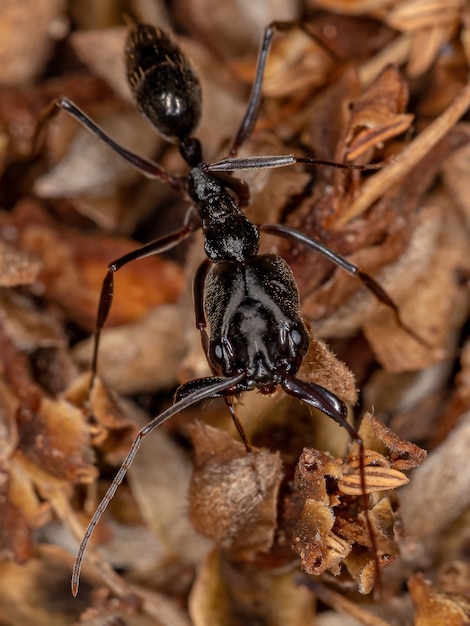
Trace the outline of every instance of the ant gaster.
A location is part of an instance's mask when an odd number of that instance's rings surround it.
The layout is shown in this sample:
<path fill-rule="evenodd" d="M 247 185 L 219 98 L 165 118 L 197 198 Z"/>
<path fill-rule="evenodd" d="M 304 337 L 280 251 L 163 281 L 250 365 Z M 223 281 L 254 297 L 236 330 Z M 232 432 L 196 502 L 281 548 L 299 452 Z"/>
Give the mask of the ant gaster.
<path fill-rule="evenodd" d="M 113 297 L 114 273 L 130 262 L 171 249 L 201 227 L 207 258 L 197 270 L 194 281 L 195 316 L 203 347 L 213 375 L 183 384 L 177 391 L 174 405 L 156 417 L 140 431 L 120 469 L 90 522 L 79 549 L 72 576 L 72 592 L 76 596 L 84 552 L 91 534 L 126 473 L 144 437 L 172 416 L 205 399 L 223 396 L 248 450 L 251 446 L 233 410 L 232 397 L 246 390 L 256 389 L 265 394 L 271 394 L 279 384 L 284 391 L 324 413 L 346 429 L 351 437 L 359 442 L 361 453 L 361 481 L 365 495 L 365 480 L 362 440 L 347 420 L 348 408 L 339 398 L 322 386 L 300 379 L 296 376 L 309 344 L 309 335 L 301 315 L 298 289 L 290 267 L 282 258 L 273 254 L 259 254 L 260 231 L 289 239 L 324 255 L 349 273 L 358 277 L 384 303 L 391 307 L 402 326 L 396 305 L 375 280 L 319 242 L 283 225 L 254 225 L 240 209 L 248 203 L 247 184 L 231 175 L 234 170 L 281 167 L 297 163 L 322 164 L 345 168 L 377 169 L 377 166 L 359 166 L 338 164 L 290 155 L 236 158 L 239 148 L 253 130 L 260 104 L 263 73 L 272 38 L 276 30 L 290 28 L 291 24 L 273 23 L 266 29 L 259 57 L 256 76 L 246 113 L 233 142 L 229 158 L 214 164 L 203 163 L 201 143 L 192 134 L 198 124 L 201 111 L 201 92 L 198 80 L 184 55 L 164 31 L 142 23 L 132 26 L 125 49 L 128 79 L 139 109 L 162 135 L 176 143 L 183 158 L 191 168 L 188 177 L 173 177 L 156 163 L 127 151 L 109 137 L 71 101 L 63 96 L 44 112 L 39 127 L 59 109 L 67 111 L 129 163 L 147 176 L 165 181 L 179 194 L 191 201 L 183 227 L 112 262 L 103 281 L 95 334 L 91 388 L 96 375 L 100 334 L 108 316 Z M 373 544 L 375 541 L 370 522 L 366 515 Z"/>

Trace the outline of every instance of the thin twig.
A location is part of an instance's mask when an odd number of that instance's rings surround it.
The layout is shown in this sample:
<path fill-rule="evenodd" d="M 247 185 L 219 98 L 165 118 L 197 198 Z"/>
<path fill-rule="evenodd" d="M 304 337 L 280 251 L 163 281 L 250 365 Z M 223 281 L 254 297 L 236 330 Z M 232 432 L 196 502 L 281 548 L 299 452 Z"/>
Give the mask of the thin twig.
<path fill-rule="evenodd" d="M 394 185 L 404 178 L 417 163 L 426 156 L 429 152 L 457 122 L 470 106 L 470 82 L 462 90 L 449 107 L 435 120 L 412 142 L 404 149 L 400 156 L 382 170 L 363 183 L 359 197 L 351 205 L 348 210 L 335 221 L 334 228 L 339 229 L 343 227 L 354 218 L 362 214 L 376 201 Z"/>

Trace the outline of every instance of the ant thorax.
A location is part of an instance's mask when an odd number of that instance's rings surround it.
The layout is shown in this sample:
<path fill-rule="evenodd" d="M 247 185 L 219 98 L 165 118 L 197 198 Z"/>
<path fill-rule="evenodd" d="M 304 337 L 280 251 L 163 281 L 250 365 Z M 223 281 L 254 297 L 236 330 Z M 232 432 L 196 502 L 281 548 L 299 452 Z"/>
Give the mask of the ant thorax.
<path fill-rule="evenodd" d="M 201 219 L 205 242 L 204 246 L 207 256 L 212 262 L 233 261 L 242 262 L 257 255 L 259 247 L 259 230 L 244 214 L 237 205 L 231 192 L 212 175 L 205 172 L 200 167 L 196 167 L 191 170 L 188 179 L 189 192 L 195 203 Z"/>

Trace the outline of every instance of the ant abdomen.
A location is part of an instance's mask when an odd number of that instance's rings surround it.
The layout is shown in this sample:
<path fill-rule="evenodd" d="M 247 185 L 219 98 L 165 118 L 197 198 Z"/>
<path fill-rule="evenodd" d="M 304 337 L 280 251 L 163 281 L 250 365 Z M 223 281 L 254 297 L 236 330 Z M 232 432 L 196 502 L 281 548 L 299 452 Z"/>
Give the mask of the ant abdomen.
<path fill-rule="evenodd" d="M 178 48 L 163 31 L 146 24 L 136 24 L 130 31 L 125 48 L 127 76 L 139 110 L 144 114 L 160 133 L 170 139 L 182 139 L 190 136 L 199 123 L 201 112 L 201 90 L 199 82 L 185 57 Z"/>

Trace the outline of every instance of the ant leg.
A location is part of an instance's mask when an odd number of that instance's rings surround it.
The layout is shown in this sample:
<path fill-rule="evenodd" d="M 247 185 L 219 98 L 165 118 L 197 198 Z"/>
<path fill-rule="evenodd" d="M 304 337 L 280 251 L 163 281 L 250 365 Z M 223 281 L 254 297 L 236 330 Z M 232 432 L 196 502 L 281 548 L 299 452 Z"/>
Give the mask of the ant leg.
<path fill-rule="evenodd" d="M 314 383 L 303 381 L 293 376 L 284 375 L 284 380 L 280 383 L 286 393 L 321 411 L 346 429 L 352 440 L 356 441 L 359 447 L 359 470 L 361 485 L 363 507 L 365 516 L 367 531 L 369 535 L 374 558 L 375 577 L 378 589 L 381 585 L 380 570 L 380 564 L 376 537 L 369 514 L 369 503 L 366 488 L 364 443 L 360 435 L 347 420 L 347 407 L 337 396 L 325 388 Z"/>
<path fill-rule="evenodd" d="M 251 135 L 258 116 L 261 99 L 261 94 L 265 68 L 273 37 L 276 31 L 289 30 L 300 26 L 299 21 L 274 21 L 266 27 L 262 41 L 258 57 L 256 73 L 246 112 L 239 128 L 233 140 L 230 152 L 230 157 L 235 157 L 243 143 Z"/>
<path fill-rule="evenodd" d="M 87 528 L 79 548 L 73 569 L 71 585 L 73 596 L 77 595 L 78 591 L 81 566 L 86 548 L 90 538 L 95 528 L 126 474 L 135 457 L 143 439 L 167 420 L 176 414 L 193 405 L 203 400 L 218 396 L 237 386 L 245 376 L 245 372 L 231 378 L 223 378 L 201 379 L 206 383 L 195 388 L 192 393 L 182 398 L 165 411 L 156 417 L 140 430 L 114 479 L 96 510 Z M 192 381 L 196 383 L 201 381 Z"/>
<path fill-rule="evenodd" d="M 134 261 L 169 250 L 177 245 L 199 227 L 199 223 L 194 220 L 193 208 L 191 208 L 188 213 L 185 222 L 185 226 L 181 229 L 147 244 L 111 262 L 108 266 L 107 272 L 103 280 L 100 296 L 97 316 L 92 363 L 92 375 L 89 388 L 91 391 L 97 372 L 97 365 L 99 346 L 101 331 L 105 324 L 112 304 L 114 293 L 114 273 L 126 265 Z"/>
<path fill-rule="evenodd" d="M 251 442 L 242 424 L 236 415 L 235 410 L 233 405 L 233 401 L 232 397 L 225 397 L 225 402 L 230 412 L 232 419 L 245 447 L 247 453 L 250 457 L 252 455 L 253 447 Z"/>
<path fill-rule="evenodd" d="M 428 348 L 432 347 L 429 344 L 402 321 L 398 306 L 380 284 L 368 274 L 364 272 L 357 266 L 349 262 L 343 257 L 335 253 L 326 246 L 317 240 L 287 226 L 274 224 L 272 225 L 259 225 L 261 231 L 274 235 L 279 236 L 303 245 L 321 254 L 353 276 L 358 278 L 369 291 L 381 302 L 390 308 L 393 312 L 398 325 L 406 332 L 421 344 Z"/>
<path fill-rule="evenodd" d="M 350 424 L 347 420 L 348 410 L 345 404 L 334 394 L 325 388 L 317 384 L 310 382 L 306 382 L 289 375 L 285 374 L 283 379 L 281 385 L 285 392 L 309 404 L 309 405 L 325 414 L 346 429 L 351 438 L 359 442 L 361 439 L 358 433 Z"/>
<path fill-rule="evenodd" d="M 107 145 L 124 160 L 147 177 L 163 181 L 170 185 L 179 195 L 185 198 L 187 197 L 185 190 L 183 179 L 169 175 L 163 168 L 153 161 L 137 155 L 127 150 L 112 139 L 90 118 L 78 107 L 66 97 L 61 97 L 54 101 L 40 114 L 38 123 L 33 140 L 33 145 L 36 145 L 39 136 L 45 124 L 58 113 L 59 110 L 63 110 L 73 117 L 93 134 Z"/>

